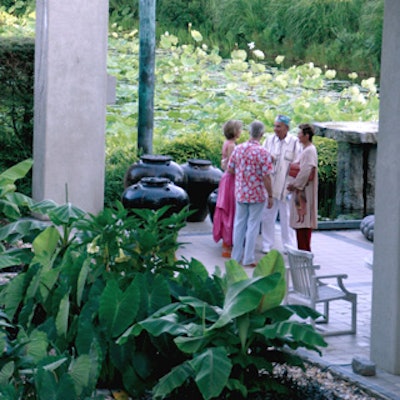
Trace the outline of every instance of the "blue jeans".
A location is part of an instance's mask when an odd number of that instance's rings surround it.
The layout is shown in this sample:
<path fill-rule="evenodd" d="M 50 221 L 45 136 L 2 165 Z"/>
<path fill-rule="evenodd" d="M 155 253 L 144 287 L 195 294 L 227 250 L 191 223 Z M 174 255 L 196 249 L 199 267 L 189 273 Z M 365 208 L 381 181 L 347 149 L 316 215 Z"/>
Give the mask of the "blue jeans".
<path fill-rule="evenodd" d="M 233 245 L 232 258 L 240 263 L 243 258 L 243 265 L 255 263 L 255 251 L 257 236 L 259 233 L 263 210 L 266 202 L 254 203 L 244 203 L 236 202 L 236 206 L 233 233 Z"/>

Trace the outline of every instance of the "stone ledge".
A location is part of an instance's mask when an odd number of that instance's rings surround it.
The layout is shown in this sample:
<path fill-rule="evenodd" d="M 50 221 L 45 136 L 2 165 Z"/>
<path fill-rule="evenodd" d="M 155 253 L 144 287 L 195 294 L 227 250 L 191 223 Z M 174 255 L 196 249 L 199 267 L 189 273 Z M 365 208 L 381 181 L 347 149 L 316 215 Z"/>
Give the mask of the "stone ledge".
<path fill-rule="evenodd" d="M 360 227 L 361 220 L 338 220 L 336 221 L 319 221 L 318 224 L 317 230 L 330 230 L 349 229 L 359 229 Z"/>
<path fill-rule="evenodd" d="M 334 139 L 339 142 L 345 142 L 357 144 L 366 143 L 377 144 L 378 122 L 367 122 L 347 121 L 342 122 L 313 123 L 316 135 Z"/>

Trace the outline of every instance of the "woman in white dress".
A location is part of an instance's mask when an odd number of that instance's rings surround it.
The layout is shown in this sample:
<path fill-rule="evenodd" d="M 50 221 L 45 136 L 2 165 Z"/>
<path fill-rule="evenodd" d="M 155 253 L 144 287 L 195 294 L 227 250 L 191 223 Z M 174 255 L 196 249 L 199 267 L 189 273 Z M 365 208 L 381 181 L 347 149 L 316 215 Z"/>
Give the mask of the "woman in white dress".
<path fill-rule="evenodd" d="M 318 157 L 316 148 L 312 143 L 314 132 L 313 127 L 308 124 L 299 124 L 298 138 L 304 149 L 293 163 L 290 174 L 296 177 L 286 188 L 293 193 L 291 201 L 290 216 L 290 225 L 296 232 L 298 249 L 302 250 L 311 251 L 311 236 L 312 230 L 317 228 L 318 188 Z"/>

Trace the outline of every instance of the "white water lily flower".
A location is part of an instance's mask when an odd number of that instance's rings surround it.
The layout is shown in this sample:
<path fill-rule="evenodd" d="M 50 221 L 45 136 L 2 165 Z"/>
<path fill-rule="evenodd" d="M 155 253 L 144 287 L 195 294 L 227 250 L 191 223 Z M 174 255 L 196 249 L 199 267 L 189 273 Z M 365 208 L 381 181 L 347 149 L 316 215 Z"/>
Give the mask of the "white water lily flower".
<path fill-rule="evenodd" d="M 208 46 L 206 44 L 202 44 L 202 48 L 205 52 L 206 51 L 208 50 Z"/>
<path fill-rule="evenodd" d="M 355 80 L 356 78 L 357 80 L 358 74 L 355 72 L 350 73 L 348 75 L 349 79 Z"/>
<path fill-rule="evenodd" d="M 253 54 L 257 59 L 263 60 L 265 57 L 264 53 L 260 50 L 255 50 L 254 49 Z"/>
<path fill-rule="evenodd" d="M 190 32 L 193 39 L 197 42 L 201 42 L 203 39 L 203 38 L 200 32 L 196 30 L 191 30 L 191 32 Z"/>
<path fill-rule="evenodd" d="M 328 79 L 334 79 L 336 76 L 336 70 L 330 69 L 328 69 L 325 73 L 325 77 Z"/>
<path fill-rule="evenodd" d="M 167 30 L 164 35 L 165 36 L 169 36 L 169 32 Z"/>
<path fill-rule="evenodd" d="M 275 59 L 275 63 L 279 65 L 282 64 L 283 60 L 284 62 L 285 56 L 281 55 L 278 55 Z"/>
<path fill-rule="evenodd" d="M 118 33 L 114 32 L 113 31 L 111 35 L 113 36 L 111 37 L 118 38 L 119 37 Z"/>
<path fill-rule="evenodd" d="M 288 76 L 283 75 L 279 75 L 275 77 L 275 81 L 280 87 L 285 88 L 288 86 L 287 77 Z"/>
<path fill-rule="evenodd" d="M 233 50 L 231 53 L 231 58 L 234 60 L 239 60 L 243 61 L 246 60 L 247 56 L 247 52 L 244 50 Z"/>
<path fill-rule="evenodd" d="M 375 77 L 370 77 L 370 78 L 362 80 L 361 85 L 362 86 L 366 88 L 370 87 L 370 86 L 375 84 Z"/>
<path fill-rule="evenodd" d="M 364 96 L 360 93 L 358 96 L 354 96 L 352 97 L 352 101 L 357 102 L 363 104 L 367 103 L 366 102 L 366 100 Z"/>
<path fill-rule="evenodd" d="M 360 93 L 359 87 L 354 85 L 349 88 L 349 90 L 350 94 L 354 97 L 357 97 Z"/>
<path fill-rule="evenodd" d="M 319 77 L 322 73 L 322 69 L 318 67 L 315 67 L 314 70 L 314 75 L 315 77 Z"/>
<path fill-rule="evenodd" d="M 254 42 L 250 42 L 249 44 L 248 42 L 248 46 L 250 50 L 253 50 L 255 47 L 255 43 Z"/>

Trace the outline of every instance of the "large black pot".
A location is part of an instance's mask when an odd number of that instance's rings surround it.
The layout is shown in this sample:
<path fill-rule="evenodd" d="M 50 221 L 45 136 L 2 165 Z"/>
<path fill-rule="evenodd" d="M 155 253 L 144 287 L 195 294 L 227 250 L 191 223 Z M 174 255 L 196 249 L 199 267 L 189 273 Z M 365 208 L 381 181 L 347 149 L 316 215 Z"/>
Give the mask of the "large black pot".
<path fill-rule="evenodd" d="M 139 161 L 131 165 L 126 172 L 124 180 L 124 187 L 126 188 L 138 182 L 145 177 L 162 177 L 167 178 L 178 186 L 183 187 L 185 182 L 185 175 L 180 165 L 173 161 L 171 157 L 166 155 L 142 155 Z"/>
<path fill-rule="evenodd" d="M 137 183 L 130 186 L 125 189 L 122 195 L 122 204 L 127 209 L 135 208 L 140 209 L 146 208 L 147 209 L 157 210 L 169 204 L 170 208 L 166 213 L 165 218 L 180 211 L 189 204 L 189 197 L 185 190 L 171 182 L 169 179 L 161 177 L 144 177 Z"/>
<path fill-rule="evenodd" d="M 190 159 L 188 162 L 182 165 L 186 178 L 186 183 L 184 187 L 189 196 L 190 202 L 190 210 L 194 210 L 196 212 L 188 217 L 188 222 L 199 222 L 204 221 L 208 213 L 207 201 L 211 192 L 218 188 L 219 182 L 223 174 L 223 173 L 220 169 L 213 167 L 211 161 L 200 159 Z"/>

